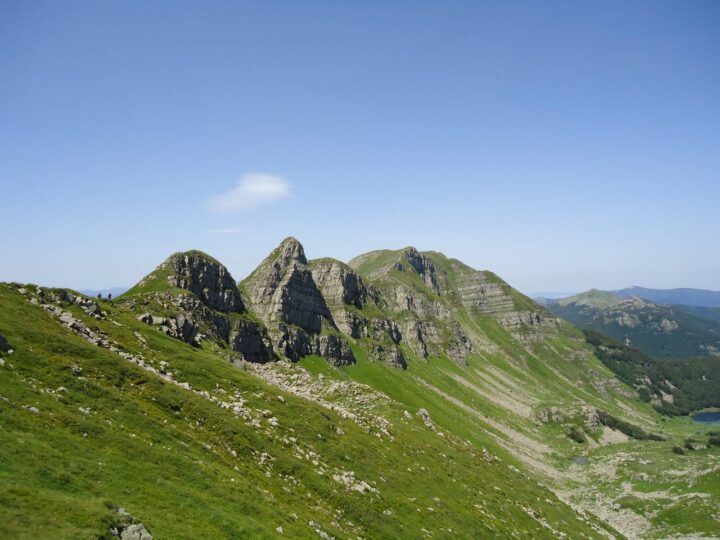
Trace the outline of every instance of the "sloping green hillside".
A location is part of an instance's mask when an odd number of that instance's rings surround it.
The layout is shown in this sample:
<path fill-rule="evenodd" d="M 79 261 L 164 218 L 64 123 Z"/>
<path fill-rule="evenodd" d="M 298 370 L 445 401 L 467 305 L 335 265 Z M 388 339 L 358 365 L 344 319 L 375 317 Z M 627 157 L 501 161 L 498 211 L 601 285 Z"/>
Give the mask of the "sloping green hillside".
<path fill-rule="evenodd" d="M 91 344 L 11 286 L 0 285 L 0 329 L 16 352 L 5 356 L 0 379 L 0 422 L 3 443 L 0 449 L 0 536 L 7 538 L 96 538 L 105 534 L 117 516 L 116 507 L 125 508 L 157 538 L 249 538 L 281 536 L 315 538 L 319 530 L 338 537 L 421 537 L 428 534 L 468 537 L 500 535 L 522 538 L 530 534 L 550 538 L 559 534 L 596 536 L 592 529 L 547 490 L 512 468 L 513 460 L 499 450 L 488 454 L 448 432 L 444 437 L 425 426 L 414 410 L 408 419 L 402 407 L 380 398 L 373 413 L 388 420 L 384 431 L 343 417 L 337 412 L 279 390 L 223 360 L 209 347 L 192 348 L 136 320 L 133 312 L 101 302 L 104 319 L 93 319 L 75 307 L 62 307 L 118 351 Z M 120 355 L 144 358 L 145 367 Z"/>
<path fill-rule="evenodd" d="M 718 519 L 666 521 L 651 505 L 624 504 L 629 494 L 668 492 L 666 506 L 701 516 L 720 499 L 710 480 L 718 453 L 686 418 L 668 422 L 602 363 L 599 346 L 489 272 L 478 271 L 438 253 L 413 250 L 373 252 L 345 264 L 329 259 L 308 262 L 297 239 L 286 239 L 239 288 L 221 263 L 199 252 L 175 254 L 133 290 L 112 302 L 97 302 L 68 291 L 0 284 L 0 333 L 15 352 L 3 352 L 0 382 L 0 501 L 0 535 L 12 538 L 99 538 L 127 524 L 126 510 L 156 538 L 328 537 L 345 538 L 499 537 L 526 538 L 659 537 L 711 531 Z M 697 474 L 696 497 L 682 477 L 668 479 L 661 468 L 643 468 L 643 485 L 621 473 L 595 478 L 623 456 L 681 459 L 671 451 L 693 433 L 700 442 L 682 458 Z M 589 461 L 583 466 L 573 462 L 579 455 Z"/>

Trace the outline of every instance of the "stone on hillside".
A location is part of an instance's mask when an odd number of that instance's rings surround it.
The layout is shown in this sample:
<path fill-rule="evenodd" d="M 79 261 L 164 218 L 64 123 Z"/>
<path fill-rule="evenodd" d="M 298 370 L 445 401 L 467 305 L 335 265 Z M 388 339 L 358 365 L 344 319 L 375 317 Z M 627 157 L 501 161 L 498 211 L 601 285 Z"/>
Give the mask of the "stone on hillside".
<path fill-rule="evenodd" d="M 173 255 L 166 263 L 171 269 L 173 273 L 167 278 L 172 286 L 192 292 L 210 308 L 224 312 L 243 312 L 245 308 L 240 293 L 234 280 L 226 267 L 206 256 L 190 252 Z"/>
<path fill-rule="evenodd" d="M 169 336 L 189 344 L 194 344 L 199 329 L 197 325 L 189 315 L 180 314 L 174 317 L 168 318 L 164 322 L 159 329 Z"/>
<path fill-rule="evenodd" d="M 12 347 L 8 341 L 1 334 L 0 336 L 0 353 L 3 352 L 8 353 L 12 351 Z"/>
<path fill-rule="evenodd" d="M 434 423 L 433 423 L 428 411 L 424 408 L 421 408 L 418 410 L 418 414 L 421 418 L 426 426 L 430 429 L 435 430 L 435 428 Z"/>
<path fill-rule="evenodd" d="M 121 540 L 153 540 L 153 536 L 148 532 L 142 523 L 137 524 L 132 524 L 127 526 L 120 531 L 120 536 Z"/>

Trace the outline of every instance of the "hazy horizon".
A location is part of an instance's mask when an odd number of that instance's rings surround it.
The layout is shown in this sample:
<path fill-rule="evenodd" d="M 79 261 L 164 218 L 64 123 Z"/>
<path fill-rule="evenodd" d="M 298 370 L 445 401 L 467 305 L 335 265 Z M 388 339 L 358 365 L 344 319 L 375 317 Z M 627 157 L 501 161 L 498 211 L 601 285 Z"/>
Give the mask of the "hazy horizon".
<path fill-rule="evenodd" d="M 600 4 L 466 3 L 439 5 L 404 2 L 351 5 L 320 1 L 302 3 L 152 4 L 11 2 L 0 5 L 0 65 L 5 76 L 0 91 L 0 178 L 4 203 L 0 218 L 0 280 L 87 289 L 132 285 L 173 252 L 199 248 L 223 262 L 237 279 L 243 278 L 287 235 L 298 237 L 310 258 L 330 256 L 345 261 L 365 251 L 409 246 L 442 252 L 479 269 L 490 269 L 521 291 L 577 291 L 628 287 L 720 289 L 717 210 L 720 192 L 720 6 L 717 2 L 605 2 Z"/>

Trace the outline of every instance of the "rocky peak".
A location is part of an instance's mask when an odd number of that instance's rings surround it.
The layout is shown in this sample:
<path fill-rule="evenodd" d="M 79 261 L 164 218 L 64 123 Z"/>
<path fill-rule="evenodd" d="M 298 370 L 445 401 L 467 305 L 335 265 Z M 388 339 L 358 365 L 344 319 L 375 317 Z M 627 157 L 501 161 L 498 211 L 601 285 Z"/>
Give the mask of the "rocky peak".
<path fill-rule="evenodd" d="M 307 261 L 303 247 L 299 241 L 293 237 L 288 237 L 283 240 L 277 250 L 277 263 L 282 266 L 286 266 L 290 264 L 290 262 L 295 261 L 305 265 L 309 261 Z"/>
<path fill-rule="evenodd" d="M 326 302 L 316 285 L 306 259 L 302 245 L 295 238 L 286 238 L 259 266 L 243 284 L 253 311 L 257 313 L 267 322 L 282 322 L 296 325 L 305 330 L 316 333 L 320 331 L 324 324 L 334 327 Z"/>
<path fill-rule="evenodd" d="M 209 307 L 224 312 L 243 312 L 245 308 L 240 293 L 234 280 L 226 267 L 210 257 L 200 252 L 194 251 L 174 254 L 165 263 L 171 270 L 168 280 L 172 286 L 192 292 Z"/>

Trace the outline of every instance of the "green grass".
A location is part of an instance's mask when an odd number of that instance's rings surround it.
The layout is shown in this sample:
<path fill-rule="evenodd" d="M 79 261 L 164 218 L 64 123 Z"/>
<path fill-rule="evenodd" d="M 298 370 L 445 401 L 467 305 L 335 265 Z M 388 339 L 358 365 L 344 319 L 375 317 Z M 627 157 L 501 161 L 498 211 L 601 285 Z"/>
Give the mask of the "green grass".
<path fill-rule="evenodd" d="M 335 536 L 421 538 L 423 528 L 438 535 L 470 538 L 514 535 L 518 538 L 555 536 L 522 509 L 530 506 L 553 527 L 573 537 L 595 533 L 542 486 L 507 467 L 512 462 L 485 460 L 477 447 L 453 436 L 441 437 L 424 427 L 419 418 L 406 419 L 398 408 L 389 406 L 381 412 L 391 420 L 393 440 L 376 436 L 330 410 L 285 393 L 284 404 L 276 398 L 281 392 L 219 358 L 210 347 L 192 348 L 140 323 L 124 304 L 101 303 L 109 318 L 95 321 L 73 308 L 73 314 L 132 354 L 143 354 L 153 366 L 166 361 L 179 379 L 222 399 L 237 390 L 253 412 L 269 409 L 280 424 L 274 429 L 261 419 L 255 428 L 203 397 L 166 382 L 106 350 L 86 343 L 9 287 L 0 284 L 0 331 L 17 350 L 0 370 L 0 426 L 0 536 L 7 538 L 98 538 L 115 518 L 111 507 L 121 505 L 146 525 L 156 538 L 274 538 L 279 525 L 289 537 L 318 537 L 309 522 Z M 379 496 L 348 491 L 306 458 L 297 456 L 297 448 L 316 451 L 327 471 L 348 470 L 379 489 Z M 401 393 L 399 371 L 373 371 L 380 365 L 362 361 L 351 375 L 359 379 L 385 376 L 389 388 Z M 310 357 L 303 364 L 330 377 L 334 371 Z M 414 405 L 426 403 L 417 387 L 402 398 Z M 274 457 L 271 468 L 258 464 L 263 451 Z M 437 402 L 436 421 L 444 423 L 441 401 Z M 447 422 L 455 421 L 458 434 L 463 424 L 448 411 Z M 73 376 L 71 365 L 82 367 L 82 377 Z M 37 415 L 22 407 L 38 407 Z M 136 331 L 146 340 L 145 346 L 135 335 Z M 293 436 L 298 445 L 285 443 Z M 90 415 L 79 411 L 89 406 Z"/>

